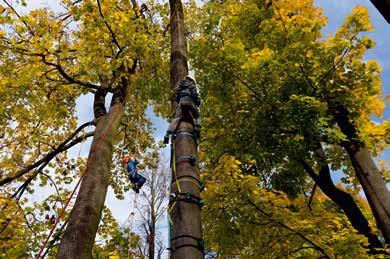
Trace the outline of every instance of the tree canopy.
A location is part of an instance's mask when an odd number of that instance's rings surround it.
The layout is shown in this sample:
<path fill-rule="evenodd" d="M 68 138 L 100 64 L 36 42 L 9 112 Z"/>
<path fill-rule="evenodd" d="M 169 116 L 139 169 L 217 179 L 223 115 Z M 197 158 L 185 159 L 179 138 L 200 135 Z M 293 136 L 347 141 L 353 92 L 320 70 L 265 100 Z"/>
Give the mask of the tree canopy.
<path fill-rule="evenodd" d="M 267 0 L 217 1 L 212 0 L 201 3 L 189 1 L 184 4 L 185 30 L 190 74 L 195 76 L 201 95 L 202 134 L 199 144 L 199 166 L 204 187 L 202 221 L 206 252 L 211 256 L 246 258 L 313 257 L 337 258 L 386 256 L 386 246 L 390 241 L 389 174 L 386 162 L 372 159 L 389 147 L 390 120 L 385 118 L 379 123 L 372 121 L 373 116 L 381 117 L 386 104 L 382 91 L 381 68 L 376 60 L 366 60 L 366 52 L 375 47 L 375 41 L 366 34 L 373 30 L 366 6 L 357 6 L 333 35 L 322 35 L 328 19 L 312 0 Z M 119 161 L 124 150 L 142 157 L 142 169 L 157 170 L 157 143 L 153 138 L 153 121 L 146 115 L 148 107 L 167 120 L 171 115 L 171 97 L 173 90 L 169 85 L 170 35 L 169 4 L 151 0 L 142 4 L 132 0 L 62 0 L 59 9 L 41 8 L 27 12 L 23 11 L 28 1 L 3 1 L 0 12 L 0 257 L 21 257 L 36 256 L 42 243 L 57 220 L 58 225 L 44 252 L 50 256 L 63 253 L 65 246 L 58 247 L 61 240 L 71 240 L 72 230 L 91 215 L 91 222 L 98 222 L 84 234 L 94 241 L 96 232 L 103 242 L 81 252 L 97 258 L 139 258 L 140 234 L 133 229 L 121 228 L 104 202 L 107 188 L 111 188 L 119 200 L 132 188 Z M 83 182 L 76 200 L 70 203 L 76 209 L 65 209 L 67 200 L 80 177 Z M 86 96 L 88 101 L 83 108 L 91 115 L 89 121 L 80 121 L 79 99 Z M 76 154 L 79 147 L 93 137 L 88 158 Z M 33 194 L 47 192 L 44 199 L 36 201 Z M 89 196 L 92 203 L 83 203 Z M 159 183 L 162 189 L 169 183 Z M 153 190 L 160 195 L 162 190 Z"/>

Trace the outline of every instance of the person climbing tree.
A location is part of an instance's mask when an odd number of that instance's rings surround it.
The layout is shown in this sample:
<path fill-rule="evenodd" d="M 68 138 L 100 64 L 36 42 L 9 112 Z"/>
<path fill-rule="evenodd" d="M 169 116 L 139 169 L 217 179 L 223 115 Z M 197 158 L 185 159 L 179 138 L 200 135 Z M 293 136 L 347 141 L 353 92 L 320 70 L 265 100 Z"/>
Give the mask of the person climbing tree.
<path fill-rule="evenodd" d="M 138 173 L 136 166 L 139 164 L 139 161 L 135 158 L 133 156 L 125 155 L 122 160 L 122 163 L 126 165 L 126 168 L 128 172 L 128 176 L 130 180 L 133 185 L 132 189 L 137 193 L 139 193 L 139 191 L 142 187 L 146 181 L 146 178 Z"/>
<path fill-rule="evenodd" d="M 199 109 L 200 103 L 200 99 L 198 94 L 196 85 L 195 80 L 188 76 L 181 80 L 177 88 L 176 93 L 176 108 L 174 114 L 174 119 L 170 124 L 166 134 L 164 138 L 164 143 L 168 144 L 169 140 L 169 136 L 175 132 L 176 132 L 178 126 L 184 115 L 184 111 L 189 111 L 190 116 L 192 117 L 192 121 L 194 122 L 195 130 L 196 137 L 199 138 L 200 132 Z"/>

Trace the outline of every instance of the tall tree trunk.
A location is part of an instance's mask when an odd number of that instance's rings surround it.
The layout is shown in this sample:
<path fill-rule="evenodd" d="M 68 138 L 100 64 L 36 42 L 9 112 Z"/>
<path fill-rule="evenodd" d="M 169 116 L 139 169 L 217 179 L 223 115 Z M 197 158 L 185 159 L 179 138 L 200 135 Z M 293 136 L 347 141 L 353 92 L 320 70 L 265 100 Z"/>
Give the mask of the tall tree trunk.
<path fill-rule="evenodd" d="M 104 102 L 105 93 L 98 91 L 95 95 L 94 110 L 96 121 L 96 126 L 95 133 L 89 154 L 84 175 L 75 204 L 70 214 L 68 225 L 60 243 L 57 258 L 92 258 L 92 250 L 101 215 L 105 200 L 111 174 L 113 149 L 115 138 L 124 110 L 125 100 L 126 96 L 127 84 L 125 84 L 114 94 L 109 112 L 105 113 Z"/>
<path fill-rule="evenodd" d="M 150 209 L 150 216 L 148 224 L 149 229 L 148 242 L 148 251 L 149 259 L 154 259 L 155 253 L 155 240 L 156 228 L 157 212 L 155 207 L 156 195 L 156 180 L 157 176 L 157 172 L 152 174 L 151 188 Z"/>
<path fill-rule="evenodd" d="M 173 223 L 170 229 L 170 237 L 171 259 L 198 259 L 204 257 L 201 248 L 202 241 L 201 218 L 201 212 L 199 204 L 192 203 L 184 198 L 182 199 L 177 199 L 172 203 L 170 202 L 171 209 L 170 214 Z M 169 0 L 171 10 L 170 17 L 171 39 L 171 54 L 170 79 L 172 92 L 177 87 L 180 80 L 187 76 L 188 72 L 184 26 L 184 18 L 182 4 L 180 0 Z M 200 188 L 194 183 L 194 178 L 199 180 L 199 171 L 198 162 L 196 161 L 195 165 L 185 162 L 176 163 L 176 174 L 173 170 L 171 189 L 171 197 L 175 197 L 178 193 L 189 195 L 192 197 L 200 197 Z M 184 135 L 174 138 L 175 160 L 184 155 L 192 155 L 198 158 L 197 151 L 196 141 L 190 137 Z M 187 121 L 182 121 L 178 126 L 178 131 L 194 132 L 194 125 Z M 171 98 L 173 112 L 175 105 L 175 96 Z"/>
<path fill-rule="evenodd" d="M 326 161 L 324 153 L 320 144 L 317 153 L 319 158 L 320 168 L 319 175 L 317 175 L 310 165 L 309 165 L 303 161 L 301 161 L 306 171 L 314 181 L 326 195 L 342 209 L 346 215 L 353 227 L 361 234 L 367 237 L 371 248 L 379 248 L 383 247 L 378 238 L 373 234 L 368 222 L 358 206 L 350 194 L 344 191 L 339 189 L 335 186 L 331 177 L 329 167 Z"/>
<path fill-rule="evenodd" d="M 149 259 L 154 259 L 155 255 L 155 239 L 156 225 L 154 221 L 151 222 L 150 230 L 148 238 L 148 251 Z"/>
<path fill-rule="evenodd" d="M 390 193 L 382 176 L 375 164 L 371 156 L 369 151 L 364 144 L 359 138 L 355 125 L 351 121 L 348 110 L 343 105 L 338 105 L 331 108 L 332 113 L 337 123 L 341 130 L 346 136 L 347 140 L 343 141 L 342 145 L 346 150 L 349 155 L 358 180 L 363 188 L 365 194 L 377 223 L 378 228 L 381 230 L 387 244 L 390 244 Z"/>

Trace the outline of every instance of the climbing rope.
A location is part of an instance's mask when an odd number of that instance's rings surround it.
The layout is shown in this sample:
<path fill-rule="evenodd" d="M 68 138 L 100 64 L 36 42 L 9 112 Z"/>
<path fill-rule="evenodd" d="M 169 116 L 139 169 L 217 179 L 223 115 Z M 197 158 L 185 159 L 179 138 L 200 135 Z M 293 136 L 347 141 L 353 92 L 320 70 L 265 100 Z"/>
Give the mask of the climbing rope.
<path fill-rule="evenodd" d="M 77 183 L 72 192 L 68 198 L 66 202 L 64 207 L 62 208 L 61 212 L 58 216 L 55 222 L 50 230 L 49 234 L 44 241 L 41 246 L 38 253 L 37 259 L 40 259 L 45 248 L 48 242 L 61 219 L 64 215 L 67 208 L 70 203 L 70 202 L 79 186 L 87 170 L 88 166 L 88 163 L 84 171 L 80 177 Z M 83 140 L 80 145 L 80 147 L 77 158 L 78 160 L 80 156 L 83 144 Z"/>
<path fill-rule="evenodd" d="M 129 215 L 125 221 L 123 225 L 127 223 L 128 223 L 129 227 L 132 227 L 135 216 L 135 212 L 138 206 L 137 200 L 138 196 L 136 192 L 135 195 L 135 196 L 133 200 L 133 207 L 132 211 L 129 214 Z"/>
<path fill-rule="evenodd" d="M 41 255 L 48 241 L 52 235 L 61 218 L 63 217 L 68 206 L 73 196 L 81 182 L 81 179 L 82 181 L 84 175 L 82 175 L 76 185 L 68 199 L 64 207 L 59 216 L 58 216 L 56 221 L 52 227 L 49 234 L 43 243 L 40 249 L 38 254 L 37 259 L 41 259 Z"/>

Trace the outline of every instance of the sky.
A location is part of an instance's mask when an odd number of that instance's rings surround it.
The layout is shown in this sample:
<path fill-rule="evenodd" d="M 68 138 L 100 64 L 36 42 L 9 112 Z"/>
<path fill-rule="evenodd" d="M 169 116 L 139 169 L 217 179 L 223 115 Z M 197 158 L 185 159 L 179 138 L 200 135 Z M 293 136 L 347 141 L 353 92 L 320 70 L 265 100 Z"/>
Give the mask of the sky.
<path fill-rule="evenodd" d="M 383 69 L 381 74 L 383 91 L 384 96 L 390 95 L 390 24 L 388 24 L 379 12 L 369 0 L 313 0 L 317 5 L 323 8 L 325 16 L 328 16 L 328 25 L 323 30 L 324 35 L 334 33 L 344 21 L 345 17 L 352 11 L 353 7 L 359 5 L 368 7 L 371 21 L 374 27 L 373 31 L 368 33 L 367 35 L 373 38 L 376 43 L 376 47 L 367 51 L 365 58 L 368 60 L 373 59 L 377 60 Z M 385 119 L 390 119 L 390 106 L 388 103 L 387 105 L 382 118 L 372 117 L 372 120 L 377 121 L 381 121 Z M 377 158 L 383 160 L 384 160 L 390 163 L 390 150 L 388 149 Z M 337 175 L 333 175 L 338 179 Z"/>
<path fill-rule="evenodd" d="M 376 48 L 368 51 L 366 59 L 377 59 L 384 70 L 381 75 L 382 79 L 384 96 L 390 94 L 390 26 L 375 8 L 369 0 L 315 0 L 316 4 L 324 9 L 324 13 L 328 18 L 328 24 L 323 30 L 324 35 L 329 34 L 333 34 L 343 22 L 345 17 L 349 14 L 354 6 L 359 5 L 368 7 L 372 22 L 375 28 L 373 32 L 368 33 L 377 43 Z M 117 200 L 114 196 L 112 190 L 109 190 L 106 201 L 106 205 L 111 209 L 114 216 L 120 225 L 125 224 L 129 215 L 133 210 L 133 205 L 134 193 L 128 193 L 125 200 Z M 93 119 L 92 102 L 92 95 L 86 95 L 79 98 L 77 105 L 78 116 L 80 124 Z M 168 126 L 166 121 L 155 116 L 149 108 L 146 113 L 150 117 L 155 129 L 154 136 L 157 141 L 161 141 Z M 27 0 L 29 10 L 39 7 L 46 7 L 53 8 L 58 10 L 58 0 Z M 388 105 L 384 113 L 383 118 L 371 118 L 377 121 L 390 118 L 390 105 Z M 87 156 L 90 143 L 90 141 L 82 145 L 81 156 Z M 167 229 L 166 218 L 159 225 L 160 230 L 166 233 Z M 390 162 L 390 151 L 386 150 L 381 158 Z M 45 196 L 45 192 L 36 192 L 34 199 L 38 200 Z M 70 154 L 78 154 L 80 147 L 77 146 L 70 151 Z M 167 148 L 163 151 L 164 155 L 168 153 Z"/>

